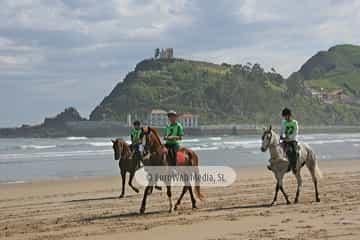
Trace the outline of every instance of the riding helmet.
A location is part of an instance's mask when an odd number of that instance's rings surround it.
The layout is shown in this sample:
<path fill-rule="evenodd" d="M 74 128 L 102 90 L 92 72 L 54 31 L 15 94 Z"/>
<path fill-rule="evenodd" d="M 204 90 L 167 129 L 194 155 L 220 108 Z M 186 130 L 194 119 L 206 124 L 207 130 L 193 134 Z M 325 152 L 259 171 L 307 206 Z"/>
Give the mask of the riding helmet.
<path fill-rule="evenodd" d="M 282 111 L 282 116 L 291 116 L 292 114 L 290 109 L 288 108 L 284 108 Z"/>

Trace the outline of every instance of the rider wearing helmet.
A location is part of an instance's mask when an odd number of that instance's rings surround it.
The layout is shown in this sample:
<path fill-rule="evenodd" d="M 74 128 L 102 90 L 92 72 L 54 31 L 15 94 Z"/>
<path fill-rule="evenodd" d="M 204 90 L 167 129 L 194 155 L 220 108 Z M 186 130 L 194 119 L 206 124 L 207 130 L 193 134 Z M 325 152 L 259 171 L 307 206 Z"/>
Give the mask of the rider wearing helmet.
<path fill-rule="evenodd" d="M 180 147 L 180 142 L 179 142 L 182 138 L 184 134 L 184 130 L 182 125 L 177 120 L 177 113 L 174 111 L 170 111 L 168 112 L 169 124 L 166 126 L 165 131 L 164 140 L 166 141 L 165 145 L 167 148 L 169 153 L 170 163 L 172 165 L 176 165 L 177 159 L 177 153 Z"/>
<path fill-rule="evenodd" d="M 296 165 L 298 157 L 298 147 L 297 138 L 299 129 L 298 124 L 298 123 L 293 117 L 290 109 L 286 108 L 284 108 L 282 112 L 282 115 L 283 119 L 281 124 L 280 139 L 282 140 L 282 144 L 285 151 L 287 155 L 289 162 L 289 170 L 291 170 L 292 169 L 295 174 L 296 170 Z"/>

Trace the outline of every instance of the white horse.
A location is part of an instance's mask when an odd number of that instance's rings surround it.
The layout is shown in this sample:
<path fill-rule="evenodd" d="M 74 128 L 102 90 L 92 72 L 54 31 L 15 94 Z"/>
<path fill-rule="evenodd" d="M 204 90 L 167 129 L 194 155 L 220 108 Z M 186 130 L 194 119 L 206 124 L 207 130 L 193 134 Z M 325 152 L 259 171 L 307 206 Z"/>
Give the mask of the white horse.
<path fill-rule="evenodd" d="M 277 181 L 275 193 L 273 200 L 271 205 L 275 204 L 277 200 L 278 191 L 280 190 L 283 194 L 286 200 L 287 204 L 291 203 L 288 198 L 288 197 L 283 188 L 283 178 L 286 173 L 289 172 L 289 162 L 284 151 L 282 147 L 279 143 L 279 136 L 273 131 L 271 125 L 268 129 L 264 129 L 262 140 L 261 151 L 266 152 L 269 148 L 270 156 L 270 164 L 268 167 L 274 174 Z M 296 165 L 296 170 L 294 173 L 296 177 L 297 181 L 297 190 L 295 198 L 294 203 L 298 203 L 300 191 L 302 184 L 302 180 L 300 171 L 302 167 L 306 164 L 307 168 L 308 168 L 313 180 L 315 189 L 315 196 L 316 202 L 320 202 L 317 183 L 318 183 L 318 178 L 321 178 L 321 172 L 318 166 L 315 154 L 314 152 L 307 144 L 299 143 L 300 148 L 298 157 Z"/>

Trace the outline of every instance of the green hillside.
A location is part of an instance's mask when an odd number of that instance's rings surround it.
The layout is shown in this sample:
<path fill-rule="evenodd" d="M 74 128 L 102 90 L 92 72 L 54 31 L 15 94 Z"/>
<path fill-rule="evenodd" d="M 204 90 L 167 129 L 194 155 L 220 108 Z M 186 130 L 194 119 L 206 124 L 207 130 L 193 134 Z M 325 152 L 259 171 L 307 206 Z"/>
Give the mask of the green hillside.
<path fill-rule="evenodd" d="M 360 96 L 360 46 L 348 45 L 338 45 L 331 48 L 327 51 L 321 51 L 309 59 L 301 68 L 299 72 L 298 72 L 305 81 L 306 86 L 320 90 L 322 87 L 324 91 L 329 91 L 337 89 L 345 89 L 347 94 L 350 96 Z"/>
<path fill-rule="evenodd" d="M 234 65 L 224 64 L 217 64 L 179 59 L 151 59 L 140 62 L 134 71 L 130 72 L 94 110 L 90 116 L 90 120 L 102 120 L 103 118 L 121 121 L 125 121 L 128 113 L 141 119 L 146 119 L 147 112 L 152 109 L 159 108 L 167 110 L 173 109 L 179 112 L 194 112 L 200 114 L 200 120 L 202 124 L 231 123 L 279 123 L 279 114 L 284 105 L 294 108 L 297 118 L 304 124 L 347 124 L 357 123 L 360 118 L 360 114 L 357 107 L 337 104 L 330 105 L 321 103 L 316 99 L 302 95 L 304 87 L 301 80 L 297 80 L 296 76 L 287 81 L 279 74 L 274 71 L 266 73 L 259 64 Z"/>

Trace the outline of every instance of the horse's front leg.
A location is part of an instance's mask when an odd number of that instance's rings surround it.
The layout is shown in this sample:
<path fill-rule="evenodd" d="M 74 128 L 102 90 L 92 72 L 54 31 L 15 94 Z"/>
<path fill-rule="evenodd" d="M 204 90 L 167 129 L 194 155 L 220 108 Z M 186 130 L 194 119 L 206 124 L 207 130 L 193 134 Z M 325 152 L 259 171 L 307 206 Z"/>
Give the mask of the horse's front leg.
<path fill-rule="evenodd" d="M 167 189 L 167 195 L 169 203 L 169 213 L 171 213 L 173 209 L 172 201 L 171 196 L 172 195 L 171 192 L 171 187 L 170 183 L 167 183 L 166 187 Z"/>
<path fill-rule="evenodd" d="M 273 200 L 271 203 L 271 205 L 274 205 L 276 203 L 279 189 L 279 182 L 277 181 L 275 189 L 275 192 Z"/>
<path fill-rule="evenodd" d="M 300 193 L 302 184 L 302 180 L 300 172 L 300 169 L 298 169 L 296 173 L 297 185 L 297 189 L 295 198 L 294 203 L 298 203 Z"/>
<path fill-rule="evenodd" d="M 130 174 L 129 182 L 128 183 L 131 188 L 137 193 L 139 193 L 139 189 L 133 186 L 132 181 L 135 174 L 136 173 L 132 172 Z"/>
<path fill-rule="evenodd" d="M 121 169 L 120 172 L 120 173 L 122 180 L 122 188 L 121 193 L 119 197 L 119 198 L 123 198 L 125 194 L 125 187 L 126 175 L 126 171 L 125 171 Z"/>
<path fill-rule="evenodd" d="M 181 203 L 181 201 L 183 197 L 187 191 L 188 190 L 188 186 L 186 185 L 184 185 L 183 188 L 182 192 L 180 196 L 175 205 L 174 210 L 176 211 L 178 207 Z"/>
<path fill-rule="evenodd" d="M 283 187 L 283 177 L 279 182 L 279 188 L 283 195 L 285 199 L 287 204 L 291 204 L 291 202 L 289 200 L 288 196 L 285 191 Z"/>
<path fill-rule="evenodd" d="M 144 192 L 143 198 L 140 210 L 140 214 L 143 214 L 145 212 L 146 206 L 146 202 L 149 191 L 152 190 L 153 186 L 148 185 L 145 189 Z"/>

